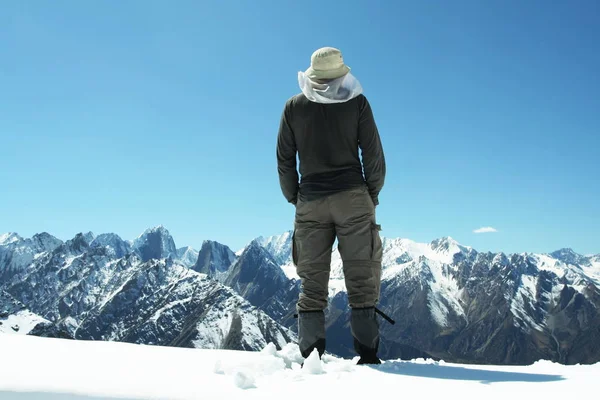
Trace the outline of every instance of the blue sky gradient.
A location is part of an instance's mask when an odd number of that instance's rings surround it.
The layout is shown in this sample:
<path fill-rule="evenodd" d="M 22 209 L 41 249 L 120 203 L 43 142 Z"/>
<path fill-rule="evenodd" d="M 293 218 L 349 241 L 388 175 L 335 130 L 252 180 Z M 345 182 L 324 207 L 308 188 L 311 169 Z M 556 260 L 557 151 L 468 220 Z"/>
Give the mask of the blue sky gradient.
<path fill-rule="evenodd" d="M 202 1 L 44 2 L 14 0 L 3 2 L 0 29 L 0 233 L 13 231 L 27 237 L 44 230 L 66 240 L 81 231 L 114 232 L 130 240 L 149 227 L 161 224 L 169 229 L 178 244 L 199 248 L 203 239 L 217 240 L 237 250 L 256 236 L 277 234 L 292 228 L 294 210 L 281 195 L 276 169 L 275 144 L 279 120 L 285 100 L 298 92 L 297 71 L 307 69 L 312 51 L 326 45 L 340 48 L 371 103 L 387 157 L 388 173 L 377 212 L 384 236 L 409 238 L 423 243 L 446 235 L 482 251 L 545 252 L 568 246 L 581 253 L 600 253 L 600 3 L 593 0 L 571 2 L 521 1 L 348 1 L 343 3 L 314 1 Z M 474 234 L 474 229 L 490 226 L 496 233 Z"/>

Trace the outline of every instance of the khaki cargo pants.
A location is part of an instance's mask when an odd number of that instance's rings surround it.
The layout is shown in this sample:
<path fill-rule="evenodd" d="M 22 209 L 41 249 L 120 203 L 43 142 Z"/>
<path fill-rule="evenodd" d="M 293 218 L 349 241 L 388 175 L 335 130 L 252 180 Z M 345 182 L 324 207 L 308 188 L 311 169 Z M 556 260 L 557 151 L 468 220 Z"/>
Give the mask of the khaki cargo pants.
<path fill-rule="evenodd" d="M 350 307 L 355 308 L 374 307 L 379 300 L 381 277 L 382 244 L 379 232 L 381 228 L 376 222 L 375 207 L 366 186 L 338 193 L 319 199 L 306 202 L 297 201 L 292 253 L 294 263 L 301 281 L 301 291 L 297 307 L 298 312 L 325 310 L 328 302 L 328 287 L 332 248 L 337 237 L 338 247 L 343 263 L 343 269 Z"/>

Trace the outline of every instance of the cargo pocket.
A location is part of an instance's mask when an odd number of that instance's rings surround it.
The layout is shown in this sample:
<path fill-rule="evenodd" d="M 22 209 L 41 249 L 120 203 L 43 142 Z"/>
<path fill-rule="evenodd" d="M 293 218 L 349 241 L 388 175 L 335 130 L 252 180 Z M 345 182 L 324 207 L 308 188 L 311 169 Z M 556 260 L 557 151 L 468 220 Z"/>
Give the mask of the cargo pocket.
<path fill-rule="evenodd" d="M 373 223 L 371 227 L 371 250 L 372 248 L 371 259 L 372 261 L 381 262 L 383 253 L 381 237 L 380 238 L 381 225 Z"/>

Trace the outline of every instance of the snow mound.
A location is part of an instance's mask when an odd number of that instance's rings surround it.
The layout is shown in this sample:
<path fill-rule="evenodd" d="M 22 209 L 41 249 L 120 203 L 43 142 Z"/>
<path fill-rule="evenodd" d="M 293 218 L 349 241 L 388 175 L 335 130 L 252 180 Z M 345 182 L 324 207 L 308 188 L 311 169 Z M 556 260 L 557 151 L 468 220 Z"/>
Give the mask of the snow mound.
<path fill-rule="evenodd" d="M 333 372 L 339 374 L 354 371 L 355 360 L 346 360 L 327 354 L 320 359 L 316 348 L 305 361 L 296 344 L 289 343 L 278 351 L 274 343 L 269 343 L 250 360 L 244 361 L 234 360 L 229 357 L 224 357 L 217 360 L 214 365 L 213 373 L 228 377 L 238 389 L 251 389 L 256 388 L 274 379 L 291 379 L 296 382 L 304 380 L 303 376 L 324 374 L 328 372 Z"/>
<path fill-rule="evenodd" d="M 292 344 L 287 344 L 282 350 L 278 351 L 274 343 L 268 343 L 259 353 L 259 362 L 254 361 L 247 363 L 232 363 L 225 359 L 220 359 L 215 363 L 214 370 L 215 373 L 233 377 L 236 386 L 241 387 L 240 384 L 245 387 L 248 382 L 252 381 L 254 386 L 253 375 L 261 375 L 259 376 L 272 375 L 281 372 L 287 369 L 294 369 L 294 364 L 300 365 L 302 358 L 296 345 Z M 293 350 L 296 346 L 296 351 Z"/>
<path fill-rule="evenodd" d="M 319 374 L 323 374 L 325 371 L 323 367 L 323 363 L 320 358 L 316 347 L 309 356 L 304 363 L 303 367 L 303 371 L 308 374 L 312 374 L 315 375 Z"/>
<path fill-rule="evenodd" d="M 256 380 L 251 370 L 247 369 L 237 370 L 234 374 L 233 379 L 234 377 L 234 382 L 237 387 L 244 389 L 256 388 L 256 383 L 255 385 Z"/>

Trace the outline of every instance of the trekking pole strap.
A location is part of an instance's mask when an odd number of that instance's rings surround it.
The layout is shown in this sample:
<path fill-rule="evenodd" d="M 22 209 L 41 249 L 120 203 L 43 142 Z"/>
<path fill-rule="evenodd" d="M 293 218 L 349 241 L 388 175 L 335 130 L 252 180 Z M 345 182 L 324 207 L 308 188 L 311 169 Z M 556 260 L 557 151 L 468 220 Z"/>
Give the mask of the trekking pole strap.
<path fill-rule="evenodd" d="M 394 325 L 395 323 L 396 322 L 392 319 L 382 311 L 375 307 L 375 311 L 391 324 Z"/>

